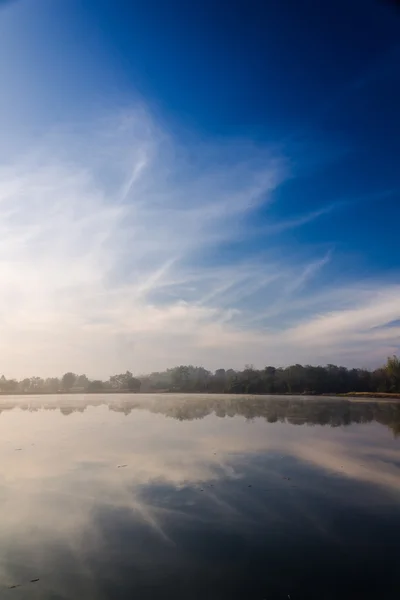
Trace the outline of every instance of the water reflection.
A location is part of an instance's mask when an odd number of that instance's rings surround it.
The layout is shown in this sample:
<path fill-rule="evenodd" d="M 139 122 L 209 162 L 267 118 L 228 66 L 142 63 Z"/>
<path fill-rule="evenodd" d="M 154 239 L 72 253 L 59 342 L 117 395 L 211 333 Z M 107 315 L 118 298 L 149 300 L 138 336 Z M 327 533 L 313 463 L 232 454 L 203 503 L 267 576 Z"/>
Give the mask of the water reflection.
<path fill-rule="evenodd" d="M 323 598 L 396 597 L 395 575 L 399 560 L 400 490 L 399 440 L 392 434 L 399 431 L 399 405 L 295 398 L 278 399 L 201 396 L 138 396 L 2 398 L 0 420 L 0 496 L 4 518 L 0 523 L 0 582 L 2 598 L 124 599 L 129 598 Z"/>
<path fill-rule="evenodd" d="M 268 396 L 206 395 L 195 394 L 189 395 L 178 394 L 130 395 L 85 395 L 2 397 L 0 405 L 0 413 L 17 407 L 31 412 L 42 409 L 59 411 L 66 416 L 75 412 L 83 412 L 89 407 L 107 405 L 110 410 L 128 415 L 134 410 L 141 409 L 160 414 L 180 420 L 201 419 L 212 414 L 222 418 L 227 417 L 241 416 L 247 419 L 264 418 L 270 423 L 287 422 L 296 425 L 328 425 L 332 427 L 344 426 L 353 423 L 369 423 L 373 421 L 387 425 L 395 435 L 400 435 L 400 402 L 355 400 L 344 400 L 326 397 Z"/>

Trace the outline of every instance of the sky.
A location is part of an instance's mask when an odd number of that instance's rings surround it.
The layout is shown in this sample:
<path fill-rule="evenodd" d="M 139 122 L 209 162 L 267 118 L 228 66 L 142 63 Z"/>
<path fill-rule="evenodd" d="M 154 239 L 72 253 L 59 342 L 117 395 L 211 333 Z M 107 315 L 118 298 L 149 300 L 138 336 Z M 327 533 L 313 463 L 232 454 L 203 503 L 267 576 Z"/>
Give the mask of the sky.
<path fill-rule="evenodd" d="M 0 3 L 0 369 L 7 377 L 54 376 L 70 370 L 101 378 L 129 369 L 138 375 L 182 364 L 201 365 L 209 369 L 332 363 L 373 369 L 400 350 L 400 171 L 398 167 L 400 155 L 400 12 L 391 1 L 361 0 L 320 3 L 311 0 L 204 2 L 149 0 L 11 0 Z"/>

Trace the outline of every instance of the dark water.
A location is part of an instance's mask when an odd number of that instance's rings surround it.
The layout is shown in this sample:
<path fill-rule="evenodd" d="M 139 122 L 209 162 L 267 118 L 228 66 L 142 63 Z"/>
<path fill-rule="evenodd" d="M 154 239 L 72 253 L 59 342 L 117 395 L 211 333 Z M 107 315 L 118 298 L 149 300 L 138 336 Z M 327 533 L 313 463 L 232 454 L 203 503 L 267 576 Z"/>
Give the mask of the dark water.
<path fill-rule="evenodd" d="M 0 397 L 0 599 L 100 600 L 105 599 L 310 599 L 400 598 L 400 436 L 400 404 L 352 402 L 327 399 L 207 396 L 122 396 Z"/>

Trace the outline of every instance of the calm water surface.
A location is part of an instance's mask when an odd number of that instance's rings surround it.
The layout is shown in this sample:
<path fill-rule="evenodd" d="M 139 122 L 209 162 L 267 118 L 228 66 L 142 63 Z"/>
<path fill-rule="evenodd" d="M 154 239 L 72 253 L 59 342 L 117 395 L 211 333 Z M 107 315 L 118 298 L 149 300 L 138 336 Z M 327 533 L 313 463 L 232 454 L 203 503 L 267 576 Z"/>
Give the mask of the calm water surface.
<path fill-rule="evenodd" d="M 343 401 L 325 398 L 138 395 L 0 397 L 0 599 L 88 600 L 117 599 L 310 599 L 400 598 L 400 404 Z"/>

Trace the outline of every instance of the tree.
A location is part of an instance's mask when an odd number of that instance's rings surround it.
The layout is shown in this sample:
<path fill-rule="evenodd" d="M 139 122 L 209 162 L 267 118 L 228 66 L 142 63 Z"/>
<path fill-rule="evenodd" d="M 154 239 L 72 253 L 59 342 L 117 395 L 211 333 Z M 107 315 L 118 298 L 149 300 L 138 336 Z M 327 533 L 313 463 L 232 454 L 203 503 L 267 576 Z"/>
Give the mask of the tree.
<path fill-rule="evenodd" d="M 65 391 L 69 391 L 73 386 L 76 380 L 76 376 L 73 372 L 68 372 L 63 375 L 62 380 L 62 387 Z"/>
<path fill-rule="evenodd" d="M 95 380 L 90 382 L 87 388 L 87 392 L 91 393 L 95 393 L 103 391 L 104 387 L 104 385 L 102 381 L 98 380 Z"/>
<path fill-rule="evenodd" d="M 181 365 L 171 370 L 172 383 L 174 387 L 179 389 L 183 391 L 186 390 L 188 384 L 189 378 L 189 366 Z"/>
<path fill-rule="evenodd" d="M 61 381 L 57 378 L 47 378 L 44 382 L 44 388 L 46 392 L 52 393 L 56 393 L 60 390 L 61 386 Z"/>
<path fill-rule="evenodd" d="M 7 380 L 3 374 L 0 380 L 0 390 L 2 393 L 6 393 L 6 394 L 15 392 L 16 391 L 18 386 L 18 382 L 15 380 Z"/>
<path fill-rule="evenodd" d="M 130 377 L 127 381 L 127 386 L 130 392 L 139 392 L 140 390 L 141 385 L 141 381 L 138 379 L 134 377 Z"/>
<path fill-rule="evenodd" d="M 397 356 L 393 355 L 392 357 L 388 357 L 386 365 L 386 371 L 391 384 L 391 391 L 400 391 L 400 360 Z"/>
<path fill-rule="evenodd" d="M 39 393 L 43 392 L 44 388 L 44 381 L 42 378 L 38 377 L 31 377 L 30 382 L 30 391 L 35 393 Z"/>
<path fill-rule="evenodd" d="M 276 371 L 275 367 L 270 366 L 266 366 L 264 370 L 264 374 L 265 390 L 268 393 L 274 393 L 275 391 L 276 383 L 275 379 L 276 375 Z"/>
<path fill-rule="evenodd" d="M 223 393 L 227 387 L 227 377 L 225 369 L 221 368 L 215 371 L 214 377 L 212 377 L 210 384 L 210 391 L 218 393 Z"/>
<path fill-rule="evenodd" d="M 111 387 L 118 390 L 124 390 L 128 389 L 128 381 L 134 377 L 130 371 L 126 371 L 126 373 L 113 375 L 109 379 Z"/>
<path fill-rule="evenodd" d="M 75 382 L 75 386 L 86 389 L 87 388 L 89 384 L 89 380 L 87 376 L 84 374 L 78 376 Z"/>
<path fill-rule="evenodd" d="M 24 393 L 28 392 L 30 390 L 30 386 L 31 382 L 29 378 L 24 378 L 19 384 L 20 391 L 21 391 Z"/>

